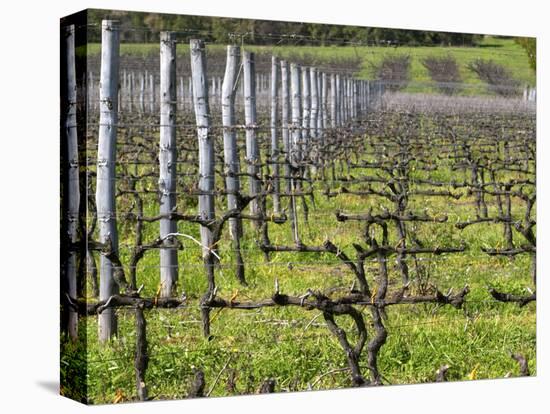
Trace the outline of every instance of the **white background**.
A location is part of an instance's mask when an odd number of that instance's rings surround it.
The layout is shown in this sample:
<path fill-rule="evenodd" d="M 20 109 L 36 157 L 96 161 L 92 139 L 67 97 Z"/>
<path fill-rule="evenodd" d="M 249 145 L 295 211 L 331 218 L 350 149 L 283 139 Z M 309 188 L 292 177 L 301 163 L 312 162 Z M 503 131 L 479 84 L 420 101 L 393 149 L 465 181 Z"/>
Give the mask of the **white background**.
<path fill-rule="evenodd" d="M 550 18 L 542 1 L 475 1 L 465 0 L 443 1 L 394 0 L 390 1 L 313 1 L 283 0 L 246 2 L 242 0 L 162 1 L 157 0 L 71 1 L 33 2 L 17 0 L 2 3 L 0 66 L 0 100 L 1 104 L 0 141 L 1 212 L 0 241 L 0 412 L 74 413 L 86 410 L 84 406 L 58 396 L 58 155 L 59 149 L 58 126 L 58 49 L 59 17 L 88 7 L 283 20 L 404 28 L 538 36 L 538 231 L 539 261 L 538 342 L 538 377 L 530 378 L 431 385 L 397 386 L 349 390 L 133 404 L 87 408 L 95 412 L 190 412 L 219 410 L 223 412 L 319 412 L 342 411 L 395 413 L 400 411 L 431 413 L 549 412 L 544 405 L 549 399 L 548 282 L 545 267 L 548 262 L 545 250 L 548 245 L 548 176 L 550 168 L 543 162 L 548 159 L 548 123 L 542 115 L 548 114 L 548 46 Z"/>

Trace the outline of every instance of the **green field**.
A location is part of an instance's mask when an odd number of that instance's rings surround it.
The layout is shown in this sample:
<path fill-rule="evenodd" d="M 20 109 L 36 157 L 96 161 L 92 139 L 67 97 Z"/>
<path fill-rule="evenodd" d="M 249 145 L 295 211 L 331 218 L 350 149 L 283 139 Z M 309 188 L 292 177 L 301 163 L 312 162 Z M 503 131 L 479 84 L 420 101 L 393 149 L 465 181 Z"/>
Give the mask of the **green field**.
<path fill-rule="evenodd" d="M 448 188 L 465 195 L 459 200 L 417 197 L 410 200 L 409 210 L 448 215 L 449 223 L 420 223 L 414 234 L 428 246 L 458 246 L 463 240 L 468 247 L 464 253 L 438 256 L 426 266 L 425 278 L 443 292 L 469 285 L 471 290 L 462 309 L 431 304 L 395 306 L 387 310 L 388 341 L 380 351 L 380 369 L 386 384 L 404 384 L 434 381 L 436 370 L 443 365 L 449 365 L 448 380 L 468 380 L 518 375 L 518 364 L 509 356 L 512 351 L 528 357 L 531 373 L 536 374 L 536 305 L 532 303 L 524 307 L 494 301 L 486 289 L 491 286 L 503 291 L 525 294 L 525 287 L 530 285 L 530 258 L 522 254 L 513 259 L 488 256 L 480 251 L 482 247 L 500 247 L 502 243 L 502 226 L 490 223 L 471 226 L 460 232 L 453 224 L 474 218 L 473 196 Z M 178 310 L 155 310 L 146 312 L 150 359 L 146 377 L 150 395 L 155 398 L 183 398 L 187 394 L 195 366 L 204 370 L 207 391 L 216 396 L 256 392 L 260 383 L 269 376 L 277 381 L 277 391 L 338 388 L 351 385 L 345 356 L 336 339 L 327 331 L 320 313 L 295 307 L 265 308 L 261 311 L 217 310 L 212 311 L 212 340 L 204 339 L 201 332 L 200 313 L 196 302 L 207 289 L 200 249 L 190 240 L 184 242 L 185 249 L 179 253 L 180 271 L 179 293 L 185 292 L 192 306 Z M 231 267 L 220 267 L 216 273 L 219 296 L 239 300 L 269 298 L 277 278 L 282 294 L 302 295 L 309 287 L 321 291 L 333 287 L 350 288 L 354 277 L 350 270 L 333 256 L 326 254 L 294 253 L 274 253 L 270 263 L 266 262 L 256 244 L 257 234 L 248 222 L 242 244 L 249 287 L 239 285 Z M 135 399 L 135 378 L 133 368 L 135 330 L 133 312 L 127 308 L 119 312 L 119 336 L 107 346 L 99 345 L 97 337 L 97 317 L 81 319 L 80 332 L 87 345 L 87 382 L 93 403 L 109 403 L 119 398 L 123 401 Z M 321 195 L 323 188 L 317 183 L 315 205 L 310 205 L 310 223 L 302 226 L 302 240 L 305 245 L 319 246 L 328 238 L 350 256 L 354 255 L 353 243 L 362 241 L 363 226 L 356 222 L 337 223 L 333 214 L 338 209 L 357 213 L 392 205 L 377 197 L 359 197 L 345 194 L 329 199 Z M 156 251 L 146 254 L 138 269 L 138 285 L 145 285 L 141 296 L 152 297 L 157 293 L 159 257 Z M 269 234 L 273 245 L 291 245 L 292 241 L 288 224 L 269 224 Z M 468 180 L 468 174 L 458 173 L 443 164 L 429 177 L 441 180 Z M 65 364 L 69 367 L 82 356 L 82 349 L 65 342 Z M 120 223 L 120 246 L 133 245 L 133 224 Z M 233 263 L 228 234 L 224 234 L 219 251 L 223 263 Z M 199 226 L 180 221 L 178 231 L 200 239 Z M 396 264 L 390 262 L 390 290 L 401 285 Z M 144 240 L 154 240 L 158 234 L 158 223 L 145 226 Z M 157 215 L 158 204 L 152 200 L 146 204 L 146 215 Z M 409 294 L 419 293 L 421 281 L 417 274 Z M 121 212 L 131 208 L 131 201 L 122 199 L 117 207 Z M 351 320 L 340 318 L 341 327 L 352 333 Z M 489 197 L 489 216 L 498 215 L 493 199 Z M 366 266 L 369 279 L 376 273 L 377 263 Z M 179 205 L 178 211 L 194 211 L 196 204 Z M 129 250 L 121 246 L 121 261 L 127 264 Z M 521 218 L 523 212 L 519 204 L 515 206 L 514 218 Z M 419 169 L 412 177 L 420 179 L 429 176 Z M 227 386 L 233 371 L 236 390 Z M 353 175 L 368 175 L 369 171 L 358 169 Z M 370 316 L 365 311 L 365 319 L 368 324 Z M 218 201 L 217 210 L 225 208 Z"/>
<path fill-rule="evenodd" d="M 421 63 L 422 59 L 429 56 L 454 56 L 458 62 L 463 82 L 474 86 L 463 91 L 462 94 L 480 94 L 480 88 L 475 87 L 482 84 L 475 74 L 466 68 L 467 64 L 475 59 L 490 59 L 506 67 L 512 74 L 515 79 L 526 85 L 535 85 L 536 79 L 533 70 L 529 67 L 527 57 L 523 49 L 512 40 L 487 36 L 481 41 L 478 47 L 467 47 L 421 46 L 415 47 L 401 46 L 397 47 L 365 46 L 290 46 L 283 45 L 273 46 L 246 46 L 247 49 L 273 54 L 282 57 L 294 57 L 301 55 L 305 55 L 318 57 L 320 66 L 327 61 L 333 61 L 341 59 L 361 59 L 362 65 L 357 77 L 369 79 L 373 77 L 371 64 L 376 64 L 385 56 L 397 54 L 404 54 L 412 56 L 411 73 L 411 84 L 405 91 L 412 92 L 428 92 L 436 90 L 428 85 L 431 81 L 427 71 Z M 159 53 L 159 44 L 135 44 L 121 43 L 121 55 L 147 56 Z M 100 52 L 100 44 L 88 44 L 88 56 L 97 56 Z M 188 55 L 188 50 L 182 45 L 178 45 L 178 53 L 182 55 Z M 209 45 L 208 48 L 221 49 L 222 45 Z"/>

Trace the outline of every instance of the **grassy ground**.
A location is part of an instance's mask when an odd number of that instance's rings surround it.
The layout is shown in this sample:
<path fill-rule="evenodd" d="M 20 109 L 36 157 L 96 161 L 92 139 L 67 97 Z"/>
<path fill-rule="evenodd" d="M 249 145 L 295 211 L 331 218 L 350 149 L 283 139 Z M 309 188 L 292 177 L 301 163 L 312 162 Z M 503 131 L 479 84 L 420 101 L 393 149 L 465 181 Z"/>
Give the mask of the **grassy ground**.
<path fill-rule="evenodd" d="M 427 263 L 427 279 L 445 293 L 450 288 L 460 289 L 467 283 L 472 290 L 463 309 L 430 305 L 396 306 L 388 309 L 388 339 L 380 353 L 380 370 L 388 384 L 420 383 L 434 381 L 436 368 L 449 364 L 449 380 L 467 380 L 518 375 L 518 366 L 508 353 L 518 352 L 527 356 L 532 374 L 536 372 L 536 336 L 535 303 L 519 309 L 516 305 L 494 302 L 486 290 L 489 285 L 508 291 L 525 294 L 524 287 L 530 286 L 529 257 L 492 258 L 479 251 L 482 246 L 498 247 L 502 240 L 502 226 L 491 224 L 471 226 L 460 232 L 453 223 L 474 217 L 473 197 L 465 196 L 457 201 L 434 197 L 430 198 L 418 197 L 411 201 L 411 211 L 422 211 L 426 208 L 430 214 L 447 213 L 449 224 L 424 223 L 418 226 L 417 235 L 428 246 L 458 246 L 463 239 L 469 247 L 465 253 L 438 257 Z M 319 313 L 294 307 L 266 308 L 260 311 L 221 310 L 212 312 L 212 340 L 208 341 L 201 334 L 200 316 L 197 305 L 177 310 L 157 310 L 146 312 L 150 359 L 146 377 L 150 395 L 156 398 L 181 398 L 186 395 L 196 367 L 204 369 L 209 395 L 217 396 L 256 392 L 261 382 L 268 377 L 276 378 L 278 390 L 326 389 L 351 386 L 345 356 L 336 339 L 328 332 Z M 247 223 L 243 247 L 249 287 L 244 288 L 236 282 L 232 269 L 222 265 L 233 261 L 228 235 L 224 235 L 220 248 L 222 263 L 216 274 L 220 296 L 239 300 L 268 298 L 273 294 L 274 279 L 278 279 L 282 293 L 301 295 L 309 288 L 349 287 L 353 279 L 352 273 L 332 256 L 324 254 L 273 253 L 271 263 L 266 263 L 255 243 L 254 230 Z M 80 329 L 87 334 L 88 387 L 93 403 L 109 403 L 120 397 L 123 401 L 135 398 L 135 382 L 133 362 L 135 332 L 133 313 L 129 310 L 119 310 L 119 337 L 108 346 L 99 346 L 97 339 L 97 317 L 82 319 Z M 317 194 L 308 225 L 302 228 L 303 242 L 308 245 L 320 245 L 327 237 L 349 254 L 353 255 L 351 244 L 362 240 L 362 227 L 356 222 L 339 223 L 334 218 L 333 211 L 362 212 L 385 205 L 378 197 L 362 197 L 343 195 L 329 199 Z M 184 241 L 185 249 L 179 253 L 180 271 L 179 291 L 186 293 L 194 305 L 206 288 L 199 247 L 190 241 Z M 148 252 L 138 268 L 138 285 L 144 284 L 143 296 L 154 296 L 158 287 L 158 252 Z M 273 244 L 291 244 L 290 226 L 272 224 L 269 233 Z M 128 260 L 128 246 L 133 244 L 132 226 L 120 226 L 122 263 Z M 180 221 L 178 231 L 200 238 L 198 226 Z M 469 178 L 443 167 L 438 178 L 462 180 Z M 145 225 L 144 241 L 157 238 L 158 224 Z M 399 285 L 398 271 L 394 263 L 390 262 L 391 288 Z M 157 215 L 157 203 L 146 203 L 146 215 Z M 228 378 L 235 371 L 236 390 L 228 390 Z M 417 276 L 410 292 L 419 291 L 421 279 Z M 376 264 L 372 262 L 367 274 L 370 281 L 375 272 Z M 338 319 L 344 329 L 351 328 L 351 320 Z M 495 206 L 490 204 L 490 215 L 495 213 Z M 118 205 L 121 212 L 130 205 Z M 69 344 L 66 349 L 70 358 L 71 349 Z M 368 325 L 370 315 L 364 312 Z"/>
<path fill-rule="evenodd" d="M 377 63 L 385 56 L 397 54 L 404 54 L 412 56 L 411 77 L 411 85 L 404 91 L 411 92 L 431 92 L 437 90 L 426 84 L 431 82 L 428 72 L 421 63 L 422 59 L 429 56 L 454 56 L 458 61 L 463 82 L 472 86 L 466 87 L 462 94 L 478 94 L 483 91 L 482 84 L 473 72 L 469 71 L 465 65 L 477 58 L 491 59 L 510 70 L 514 78 L 518 80 L 523 84 L 534 85 L 536 81 L 535 74 L 529 67 L 527 57 L 522 48 L 511 39 L 496 38 L 488 36 L 476 47 L 448 47 L 436 46 L 430 47 L 422 46 L 418 47 L 348 46 L 289 46 L 285 45 L 271 46 L 254 46 L 249 48 L 256 51 L 268 52 L 284 58 L 299 55 L 305 55 L 318 57 L 320 66 L 324 62 L 345 59 L 354 59 L 358 58 L 362 61 L 361 68 L 357 76 L 363 78 L 373 78 L 372 65 Z M 159 53 L 159 44 L 126 44 L 122 43 L 121 48 L 121 55 L 146 56 Z M 100 52 L 100 44 L 89 44 L 88 49 L 89 56 L 97 56 Z M 187 55 L 188 51 L 185 45 L 180 45 L 177 52 L 182 55 Z M 217 49 L 224 48 L 220 45 L 209 45 L 208 48 Z"/>

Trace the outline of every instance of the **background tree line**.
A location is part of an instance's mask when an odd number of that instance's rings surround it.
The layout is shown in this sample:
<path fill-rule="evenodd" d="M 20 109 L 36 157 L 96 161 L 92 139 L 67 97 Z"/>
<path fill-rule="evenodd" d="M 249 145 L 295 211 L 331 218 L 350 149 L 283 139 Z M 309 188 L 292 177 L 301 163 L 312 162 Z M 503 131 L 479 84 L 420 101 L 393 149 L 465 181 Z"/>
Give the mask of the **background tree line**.
<path fill-rule="evenodd" d="M 309 23 L 304 23 L 200 16 L 100 10 L 93 9 L 89 11 L 89 23 L 98 24 L 102 19 L 110 18 L 119 20 L 123 30 L 121 41 L 142 43 L 158 41 L 158 30 L 173 30 L 181 32 L 182 36 L 194 37 L 200 35 L 205 41 L 224 43 L 241 40 L 249 44 L 261 45 L 274 43 L 300 45 L 344 45 L 355 42 L 390 45 L 462 45 L 469 46 L 474 45 L 484 36 L 475 34 L 370 27 Z M 89 30 L 89 42 L 98 42 L 100 38 L 100 30 Z"/>

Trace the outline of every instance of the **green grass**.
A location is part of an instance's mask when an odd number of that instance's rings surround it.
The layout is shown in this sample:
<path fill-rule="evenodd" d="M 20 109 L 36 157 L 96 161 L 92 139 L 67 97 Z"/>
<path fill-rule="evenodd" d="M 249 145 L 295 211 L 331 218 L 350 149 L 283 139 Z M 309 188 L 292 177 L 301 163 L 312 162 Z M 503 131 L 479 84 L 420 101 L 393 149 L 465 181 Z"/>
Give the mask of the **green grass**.
<path fill-rule="evenodd" d="M 421 63 L 422 59 L 429 56 L 454 56 L 458 62 L 463 82 L 475 86 L 465 88 L 462 94 L 478 94 L 483 91 L 482 83 L 473 72 L 467 69 L 467 64 L 475 59 L 491 59 L 507 68 L 511 72 L 513 77 L 523 84 L 535 85 L 536 81 L 535 73 L 529 67 L 527 57 L 523 49 L 511 39 L 505 39 L 488 36 L 476 47 L 468 47 L 420 46 L 416 47 L 402 46 L 398 47 L 370 46 L 290 46 L 283 45 L 273 46 L 251 46 L 246 48 L 251 50 L 264 52 L 287 58 L 298 55 L 305 55 L 317 57 L 321 66 L 323 62 L 338 60 L 359 58 L 362 62 L 360 72 L 356 75 L 361 78 L 372 78 L 372 64 L 376 64 L 385 56 L 396 54 L 406 54 L 412 56 L 411 69 L 411 84 L 404 90 L 408 92 L 437 92 L 435 88 L 425 83 L 432 83 L 428 73 Z M 146 56 L 159 53 L 159 44 L 123 44 L 121 46 L 121 55 Z M 88 53 L 91 57 L 100 54 L 100 44 L 88 44 Z M 178 45 L 178 55 L 187 56 L 188 51 L 185 45 Z M 208 45 L 208 49 L 220 50 L 225 47 L 221 45 Z"/>
<path fill-rule="evenodd" d="M 518 374 L 518 365 L 509 355 L 510 351 L 522 353 L 529 359 L 531 372 L 536 373 L 536 335 L 535 304 L 520 308 L 512 304 L 495 303 L 487 292 L 488 285 L 521 294 L 530 283 L 528 257 L 493 258 L 479 252 L 482 246 L 497 247 L 502 239 L 502 227 L 491 224 L 472 226 L 460 232 L 454 226 L 455 222 L 472 218 L 472 196 L 464 196 L 458 202 L 436 197 L 411 199 L 411 211 L 446 212 L 450 221 L 444 224 L 424 223 L 418 225 L 417 235 L 428 246 L 457 246 L 463 239 L 469 248 L 463 253 L 438 257 L 428 265 L 431 282 L 444 292 L 450 288 L 459 289 L 468 284 L 472 290 L 463 309 L 431 305 L 395 306 L 388 309 L 388 340 L 380 352 L 379 368 L 388 384 L 430 383 L 440 365 L 449 365 L 449 380 L 496 378 Z M 179 293 L 186 292 L 192 306 L 176 310 L 155 310 L 146 312 L 150 360 L 146 378 L 150 395 L 155 398 L 181 398 L 186 397 L 195 366 L 204 370 L 207 390 L 214 396 L 231 395 L 226 386 L 230 371 L 235 369 L 237 393 L 254 393 L 265 378 L 276 378 L 278 390 L 330 389 L 351 386 L 345 356 L 336 339 L 328 332 L 318 312 L 294 307 L 266 308 L 260 311 L 216 310 L 212 312 L 212 340 L 203 339 L 197 301 L 207 288 L 198 245 L 184 239 L 185 249 L 179 253 L 180 271 Z M 240 300 L 268 298 L 273 294 L 274 279 L 278 279 L 282 293 L 301 295 L 310 287 L 320 291 L 334 286 L 349 287 L 355 276 L 332 256 L 325 254 L 273 253 L 271 263 L 266 263 L 256 246 L 254 229 L 246 223 L 243 247 L 249 286 L 243 287 L 238 284 L 231 268 L 221 267 L 216 274 L 220 297 Z M 133 362 L 135 334 L 132 310 L 122 309 L 119 313 L 119 336 L 104 347 L 97 342 L 97 317 L 81 319 L 80 332 L 86 334 L 88 371 L 86 379 L 92 403 L 111 403 L 118 394 L 124 401 L 135 399 L 135 380 Z M 332 214 L 337 208 L 350 212 L 362 212 L 388 204 L 377 197 L 362 197 L 343 195 L 329 199 L 318 194 L 311 210 L 310 224 L 301 227 L 303 242 L 308 245 L 319 245 L 327 238 L 353 257 L 352 242 L 361 242 L 362 226 L 356 222 L 338 223 Z M 158 251 L 147 252 L 138 269 L 138 285 L 144 284 L 143 296 L 154 296 L 158 287 Z M 270 224 L 269 232 L 272 244 L 291 244 L 290 226 Z M 124 244 L 133 245 L 133 226 L 120 225 L 121 260 L 126 264 L 130 253 Z M 228 234 L 224 234 L 219 248 L 223 263 L 232 263 Z M 461 181 L 468 177 L 451 171 L 442 163 L 438 178 Z M 178 231 L 200 238 L 198 226 L 180 221 Z M 400 284 L 397 267 L 390 262 L 390 290 Z M 145 225 L 144 240 L 157 238 L 157 223 Z M 146 215 L 157 215 L 157 203 L 152 201 L 146 203 Z M 338 317 L 338 321 L 347 332 L 352 332 L 350 318 Z M 68 358 L 82 356 L 82 350 L 67 345 Z M 130 207 L 130 200 L 120 199 L 117 208 L 123 212 Z M 367 276 L 371 283 L 377 264 L 367 265 Z M 194 211 L 196 206 L 190 204 L 177 210 Z M 361 361 L 366 376 L 366 355 L 364 351 Z M 419 288 L 416 280 L 411 287 L 411 293 L 417 292 Z M 425 177 L 427 173 L 416 171 L 416 178 Z M 364 311 L 366 322 L 370 324 L 369 311 Z M 336 263 L 320 264 L 321 260 Z M 519 218 L 521 209 L 515 206 Z M 360 170 L 353 174 L 368 173 Z"/>

